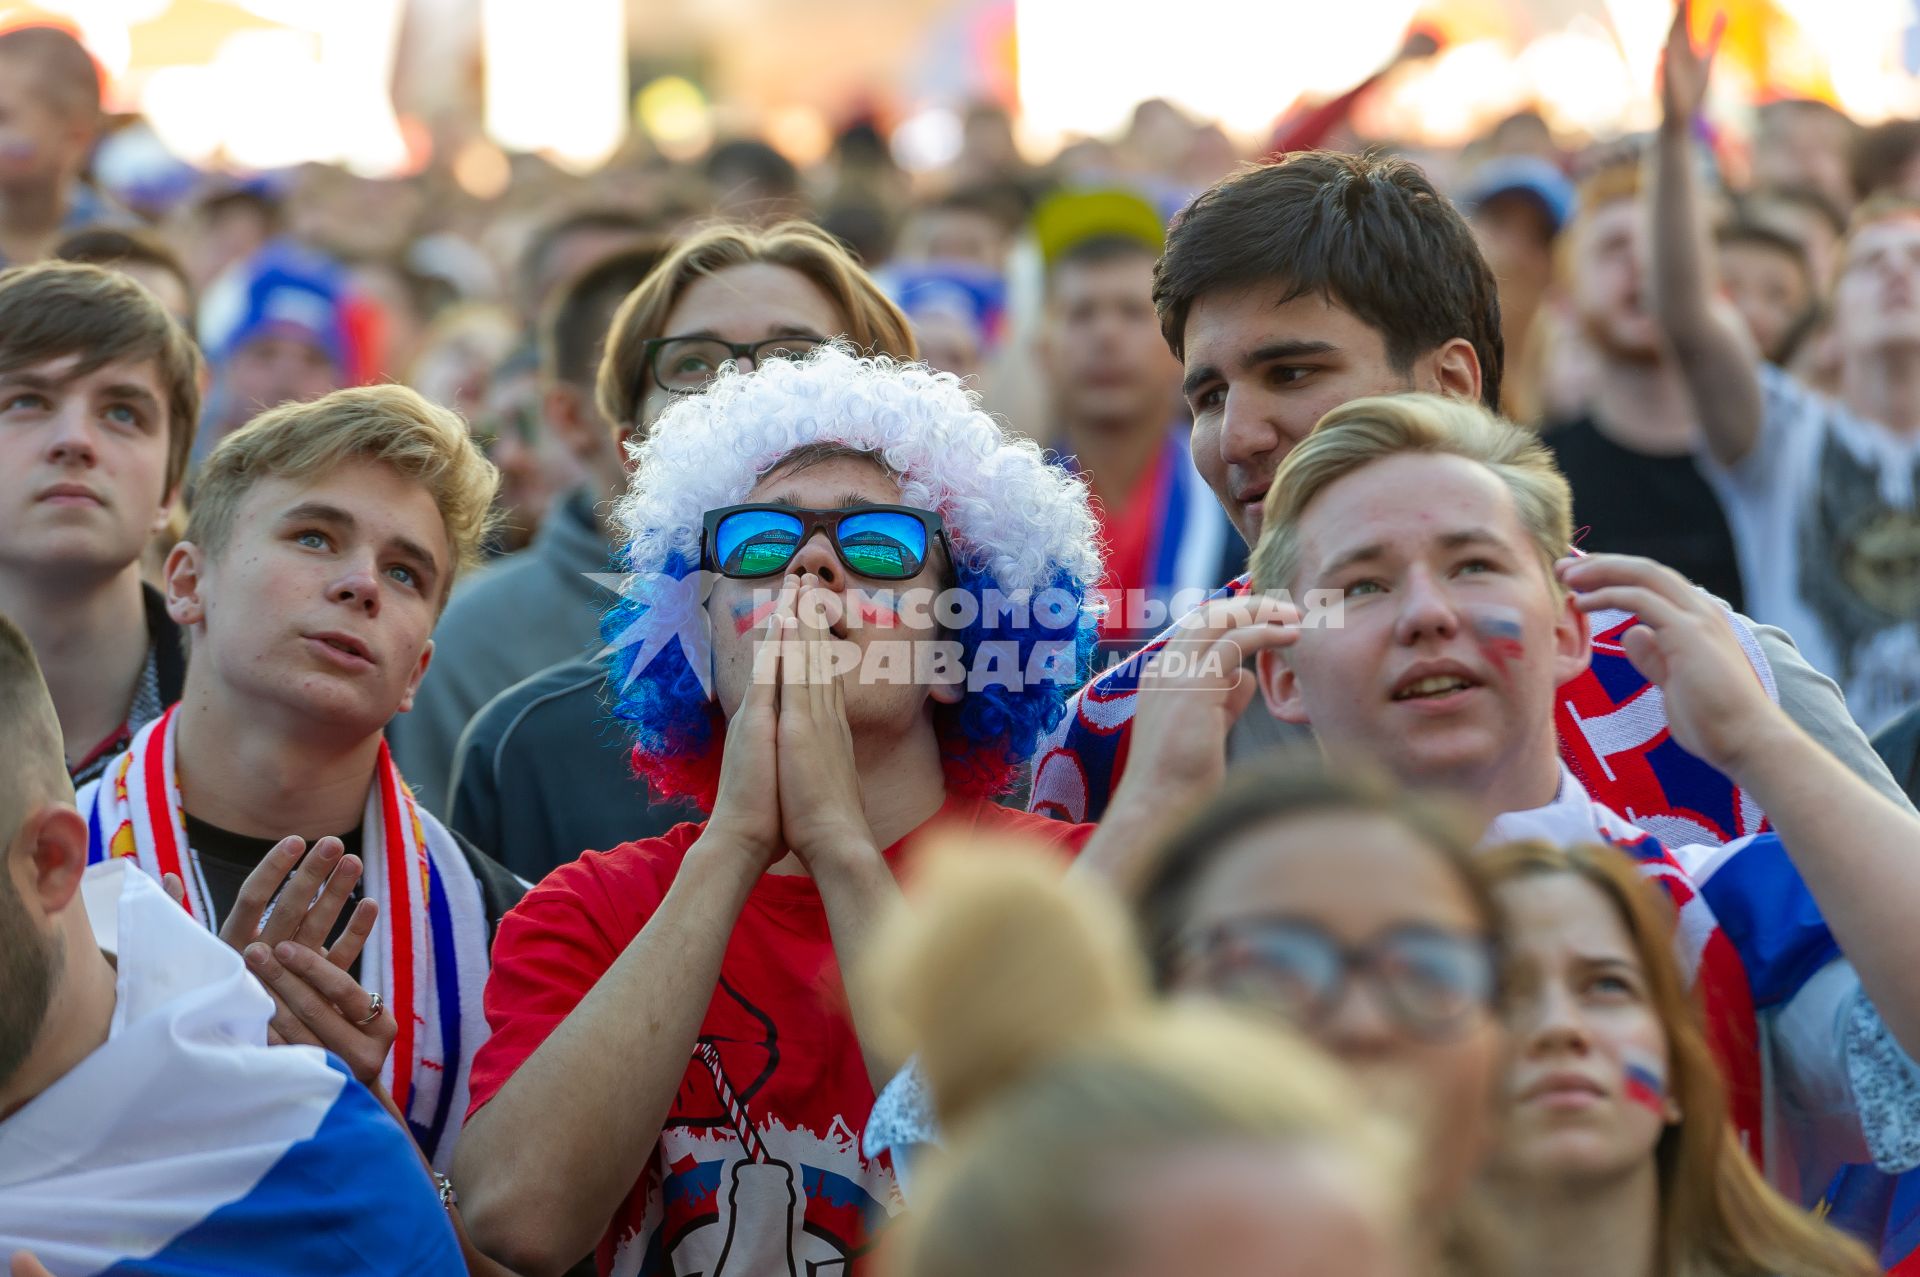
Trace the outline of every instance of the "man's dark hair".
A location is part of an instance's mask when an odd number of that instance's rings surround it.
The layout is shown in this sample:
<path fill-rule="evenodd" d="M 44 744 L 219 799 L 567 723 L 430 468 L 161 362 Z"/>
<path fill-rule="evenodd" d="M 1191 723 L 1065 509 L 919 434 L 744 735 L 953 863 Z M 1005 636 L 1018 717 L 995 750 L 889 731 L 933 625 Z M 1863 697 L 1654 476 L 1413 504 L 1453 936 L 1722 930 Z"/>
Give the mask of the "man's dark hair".
<path fill-rule="evenodd" d="M 51 255 L 58 260 L 91 264 L 112 268 L 130 263 L 153 267 L 173 276 L 182 285 L 190 313 L 197 309 L 197 295 L 186 269 L 178 255 L 158 234 L 143 228 L 92 226 L 76 231 L 59 242 Z"/>
<path fill-rule="evenodd" d="M 1724 247 L 1732 245 L 1749 245 L 1765 248 L 1791 258 L 1811 288 L 1813 284 L 1812 268 L 1805 246 L 1793 236 L 1762 222 L 1743 219 L 1736 219 L 1718 230 L 1715 235 L 1717 245 Z"/>
<path fill-rule="evenodd" d="M 554 290 L 539 325 L 539 368 L 547 380 L 592 388 L 614 313 L 629 293 L 664 259 L 673 242 L 661 236 L 611 254 L 587 266 Z"/>
<path fill-rule="evenodd" d="M 792 162 L 774 147 L 758 139 L 744 138 L 721 143 L 707 157 L 704 168 L 705 175 L 712 184 L 723 188 L 749 182 L 766 189 L 768 195 L 775 198 L 791 198 L 800 192 L 799 172 Z"/>
<path fill-rule="evenodd" d="M 633 210 L 614 206 L 592 206 L 572 209 L 542 224 L 528 240 L 517 263 L 515 284 L 522 299 L 533 299 L 539 281 L 545 276 L 548 262 L 560 244 L 574 234 L 594 232 L 630 233 L 637 239 L 652 232 L 653 224 L 649 218 Z"/>
<path fill-rule="evenodd" d="M 184 476 L 199 415 L 202 358 L 193 338 L 147 289 L 128 276 L 92 264 L 52 261 L 0 270 L 0 374 L 10 374 L 39 364 L 77 356 L 72 376 L 84 376 L 114 361 L 153 360 L 166 401 L 168 441 L 167 490 L 175 491 Z"/>
<path fill-rule="evenodd" d="M 1817 188 L 1803 184 L 1769 186 L 1751 193 L 1742 201 L 1743 206 L 1752 201 L 1772 201 L 1812 211 L 1828 225 L 1837 237 L 1844 236 L 1848 228 L 1847 214 L 1836 206 L 1832 199 Z M 1747 210 L 1743 207 L 1741 216 L 1747 216 Z"/>
<path fill-rule="evenodd" d="M 1166 249 L 1155 271 L 1153 297 L 1166 340 L 1176 356 L 1184 357 L 1184 333 L 1191 308 L 1203 295 L 1262 282 L 1285 287 L 1284 301 L 1317 293 L 1381 333 L 1389 360 L 1400 369 L 1410 369 L 1414 359 L 1456 337 L 1470 340 L 1481 366 L 1483 403 L 1498 409 L 1504 355 L 1497 284 L 1464 218 L 1413 163 L 1383 156 L 1311 151 L 1238 172 L 1197 196 L 1169 230 Z"/>
<path fill-rule="evenodd" d="M 912 213 L 949 211 L 979 214 L 999 223 L 1009 235 L 1017 233 L 1025 224 L 1034 206 L 1033 195 L 1019 183 L 1010 179 L 989 179 L 955 186 L 917 202 L 912 209 Z"/>
<path fill-rule="evenodd" d="M 1856 197 L 1863 200 L 1879 192 L 1897 187 L 1914 156 L 1920 152 L 1920 120 L 1893 120 L 1862 131 L 1856 136 L 1849 158 L 1849 173 Z"/>

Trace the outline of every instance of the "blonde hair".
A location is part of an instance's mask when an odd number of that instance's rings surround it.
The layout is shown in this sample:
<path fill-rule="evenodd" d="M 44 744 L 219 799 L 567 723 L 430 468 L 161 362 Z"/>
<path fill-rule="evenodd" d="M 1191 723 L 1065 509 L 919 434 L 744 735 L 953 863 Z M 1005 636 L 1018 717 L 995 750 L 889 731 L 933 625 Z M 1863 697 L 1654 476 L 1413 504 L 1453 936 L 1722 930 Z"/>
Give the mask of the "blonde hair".
<path fill-rule="evenodd" d="M 837 240 L 811 223 L 788 221 L 765 230 L 737 224 L 716 224 L 694 233 L 672 250 L 621 303 L 611 322 L 596 377 L 596 403 L 607 421 L 623 429 L 636 425 L 645 396 L 647 373 L 646 342 L 661 336 L 671 312 L 694 281 L 737 266 L 765 263 L 793 270 L 819 288 L 840 315 L 844 330 L 820 336 L 844 338 L 860 355 L 887 355 L 907 363 L 918 358 L 917 344 L 906 316 Z"/>
<path fill-rule="evenodd" d="M 1548 449 L 1533 433 L 1500 419 L 1480 405 L 1450 397 L 1428 394 L 1402 394 L 1354 400 L 1330 411 L 1281 463 L 1267 495 L 1262 535 L 1249 561 L 1254 589 L 1264 591 L 1290 587 L 1300 566 L 1299 522 L 1315 498 L 1333 483 L 1376 461 L 1407 453 L 1460 457 L 1484 465 L 1503 482 L 1557 592 L 1552 564 L 1568 552 L 1572 536 L 1571 491 Z"/>
<path fill-rule="evenodd" d="M 377 461 L 427 488 L 438 508 L 455 558 L 446 571 L 440 598 L 444 605 L 458 572 L 478 564 L 482 544 L 499 516 L 493 507 L 500 472 L 481 452 L 458 414 L 434 404 L 409 387 L 389 384 L 341 389 L 309 402 L 284 404 L 261 415 L 223 440 L 206 460 L 196 481 L 185 537 L 213 554 L 224 548 L 245 495 L 255 483 L 265 478 L 304 479 L 325 475 L 350 459 Z"/>
<path fill-rule="evenodd" d="M 1274 1026 L 1241 1019 L 1223 1007 L 1150 1002 L 1143 961 L 1117 900 L 1062 880 L 1061 866 L 1041 852 L 973 846 L 936 854 L 914 881 L 922 910 L 879 946 L 884 985 L 919 1055 L 943 1127 L 953 1139 L 948 1157 L 929 1168 L 927 1198 L 902 1227 L 894 1271 L 910 1277 L 1073 1277 L 1107 1272 L 1129 1229 L 1113 1184 L 1171 1151 L 1217 1143 L 1258 1144 L 1335 1158 L 1358 1172 L 1354 1180 L 1379 1192 L 1383 1218 L 1405 1223 L 1409 1177 L 1404 1144 L 1368 1118 L 1348 1082 L 1328 1059 Z"/>
<path fill-rule="evenodd" d="M 1493 848 L 1483 855 L 1482 869 L 1496 886 L 1550 874 L 1570 874 L 1596 888 L 1611 904 L 1631 939 L 1646 978 L 1649 1000 L 1668 1040 L 1670 1091 L 1684 1116 L 1664 1131 L 1654 1152 L 1659 1178 L 1659 1277 L 1879 1277 L 1882 1270 L 1859 1243 L 1790 1202 L 1769 1186 L 1741 1145 L 1729 1117 L 1727 1088 L 1707 1040 L 1699 1004 L 1685 983 L 1673 948 L 1677 917 L 1669 901 L 1622 851 L 1598 845 L 1559 847 L 1535 840 Z"/>

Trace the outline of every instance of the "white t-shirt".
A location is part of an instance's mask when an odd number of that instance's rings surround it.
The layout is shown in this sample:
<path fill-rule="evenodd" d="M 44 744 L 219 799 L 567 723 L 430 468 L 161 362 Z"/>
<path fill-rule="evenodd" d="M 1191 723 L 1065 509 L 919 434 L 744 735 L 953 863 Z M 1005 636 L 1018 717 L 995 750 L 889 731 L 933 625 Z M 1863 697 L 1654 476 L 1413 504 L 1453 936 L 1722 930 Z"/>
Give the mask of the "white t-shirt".
<path fill-rule="evenodd" d="M 1739 553 L 1751 616 L 1788 631 L 1809 662 L 1839 682 L 1855 720 L 1870 734 L 1920 699 L 1920 434 L 1903 438 L 1814 392 L 1784 372 L 1766 365 L 1761 370 L 1764 405 L 1761 428 L 1752 452 L 1735 466 L 1722 466 L 1703 448 L 1700 466 L 1725 507 Z"/>

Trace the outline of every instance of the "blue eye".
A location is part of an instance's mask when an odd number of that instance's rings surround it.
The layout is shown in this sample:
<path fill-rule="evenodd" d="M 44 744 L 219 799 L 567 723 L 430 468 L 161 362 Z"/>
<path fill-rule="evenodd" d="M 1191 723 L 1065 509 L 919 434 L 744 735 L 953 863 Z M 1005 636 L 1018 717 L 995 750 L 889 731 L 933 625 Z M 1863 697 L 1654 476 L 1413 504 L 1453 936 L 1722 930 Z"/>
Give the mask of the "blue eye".
<path fill-rule="evenodd" d="M 420 582 L 418 574 L 410 567 L 403 565 L 397 565 L 388 570 L 391 576 L 414 588 L 419 588 Z"/>
<path fill-rule="evenodd" d="M 1349 597 L 1358 597 L 1378 593 L 1384 593 L 1385 586 L 1376 580 L 1368 579 L 1355 582 L 1345 588 L 1345 594 Z"/>
<path fill-rule="evenodd" d="M 324 533 L 308 530 L 297 533 L 294 538 L 296 543 L 311 548 L 322 549 L 329 548 L 330 543 Z"/>

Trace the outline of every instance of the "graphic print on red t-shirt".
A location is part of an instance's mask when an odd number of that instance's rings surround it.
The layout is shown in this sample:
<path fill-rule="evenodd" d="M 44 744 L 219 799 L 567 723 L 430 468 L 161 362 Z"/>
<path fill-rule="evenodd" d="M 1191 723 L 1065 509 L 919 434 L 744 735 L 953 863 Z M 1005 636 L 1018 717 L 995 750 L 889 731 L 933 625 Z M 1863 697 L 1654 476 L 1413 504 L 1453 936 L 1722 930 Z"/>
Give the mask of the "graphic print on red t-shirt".
<path fill-rule="evenodd" d="M 849 1013 L 823 905 L 810 877 L 766 874 L 756 885 L 729 940 L 715 991 L 649 1166 L 610 1222 L 597 1254 L 600 1271 L 622 1277 L 756 1277 L 760 1274 L 856 1274 L 899 1201 L 889 1160 L 864 1158 L 859 1139 L 875 1098 Z M 493 1034 L 474 1063 L 474 1108 L 484 1105 L 585 996 L 657 909 L 701 827 L 685 824 L 656 839 L 588 855 L 552 874 L 501 923 L 485 1003 Z M 1065 825 L 982 803 L 956 801 L 885 854 L 891 864 L 927 829 L 959 822 L 1078 848 L 1092 827 Z"/>

